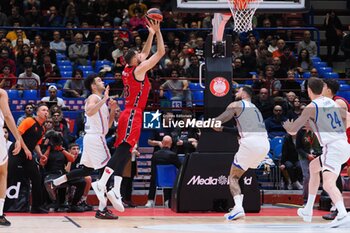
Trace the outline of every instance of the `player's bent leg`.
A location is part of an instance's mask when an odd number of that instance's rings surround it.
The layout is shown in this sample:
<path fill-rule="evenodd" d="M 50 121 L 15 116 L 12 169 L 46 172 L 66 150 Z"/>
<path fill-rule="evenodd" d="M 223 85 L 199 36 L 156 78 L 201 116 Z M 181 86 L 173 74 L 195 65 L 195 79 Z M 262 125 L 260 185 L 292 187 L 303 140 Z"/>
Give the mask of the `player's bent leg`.
<path fill-rule="evenodd" d="M 230 212 L 224 215 L 227 220 L 235 220 L 241 218 L 245 216 L 245 213 L 243 207 L 243 197 L 241 193 L 241 189 L 239 184 L 239 180 L 244 173 L 245 171 L 237 165 L 233 164 L 231 168 L 229 179 L 229 184 L 231 195 L 233 196 L 235 204 L 234 208 L 231 209 Z"/>

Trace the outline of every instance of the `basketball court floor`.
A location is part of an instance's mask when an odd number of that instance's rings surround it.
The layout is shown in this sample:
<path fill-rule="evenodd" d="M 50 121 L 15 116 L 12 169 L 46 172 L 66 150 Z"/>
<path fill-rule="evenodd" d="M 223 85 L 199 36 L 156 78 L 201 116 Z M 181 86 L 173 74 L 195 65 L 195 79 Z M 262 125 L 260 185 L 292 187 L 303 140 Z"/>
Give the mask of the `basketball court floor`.
<path fill-rule="evenodd" d="M 94 217 L 94 212 L 88 212 L 80 214 L 74 213 L 52 213 L 44 215 L 36 215 L 24 213 L 8 213 L 7 216 L 12 223 L 12 227 L 0 227 L 0 232 L 9 233 L 105 233 L 166 233 L 179 232 L 183 233 L 202 232 L 222 232 L 257 233 L 263 232 L 268 233 L 281 232 L 286 233 L 291 232 L 295 233 L 300 232 L 349 232 L 349 226 L 340 228 L 332 229 L 327 226 L 328 221 L 322 220 L 321 216 L 327 212 L 315 210 L 314 214 L 315 216 L 312 223 L 304 223 L 300 218 L 296 216 L 296 208 L 291 208 L 265 207 L 258 213 L 248 213 L 244 219 L 233 221 L 226 221 L 223 217 L 223 213 L 174 213 L 170 209 L 160 208 L 147 209 L 143 208 L 128 209 L 123 213 L 114 213 L 119 215 L 119 220 L 101 220 Z"/>

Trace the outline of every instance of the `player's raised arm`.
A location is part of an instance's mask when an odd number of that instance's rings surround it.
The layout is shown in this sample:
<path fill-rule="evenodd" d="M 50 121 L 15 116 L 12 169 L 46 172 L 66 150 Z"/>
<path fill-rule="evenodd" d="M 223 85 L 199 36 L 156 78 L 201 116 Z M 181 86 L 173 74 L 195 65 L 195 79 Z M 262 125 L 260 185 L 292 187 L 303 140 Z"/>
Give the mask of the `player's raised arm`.
<path fill-rule="evenodd" d="M 151 50 L 153 39 L 154 35 L 156 32 L 152 26 L 151 28 L 151 22 L 149 21 L 147 21 L 147 27 L 149 31 L 148 37 L 142 50 L 139 56 L 140 56 L 139 58 L 141 62 L 145 61 L 149 55 Z"/>
<path fill-rule="evenodd" d="M 165 54 L 165 50 L 163 38 L 160 29 L 160 22 L 158 21 L 150 21 L 149 25 L 155 32 L 157 40 L 157 52 L 154 54 L 148 59 L 142 62 L 141 63 L 140 65 L 136 67 L 134 72 L 135 76 L 136 79 L 142 82 L 147 71 L 154 67 L 164 55 Z"/>
<path fill-rule="evenodd" d="M 105 104 L 108 98 L 105 97 L 100 100 L 94 95 L 90 95 L 87 100 L 86 108 L 85 111 L 87 116 L 92 116 L 97 113 L 103 104 Z"/>
<path fill-rule="evenodd" d="M 222 114 L 215 118 L 215 121 L 221 121 L 222 124 L 227 122 L 233 118 L 236 112 L 236 109 L 241 106 L 238 106 L 238 102 L 234 102 L 230 104 Z"/>
<path fill-rule="evenodd" d="M 292 121 L 288 120 L 283 123 L 283 127 L 284 127 L 288 134 L 292 135 L 296 135 L 300 128 L 304 126 L 311 117 L 312 119 L 316 117 L 315 114 L 315 107 L 314 103 L 310 103 L 310 104 L 306 106 L 301 115 L 294 121 Z"/>

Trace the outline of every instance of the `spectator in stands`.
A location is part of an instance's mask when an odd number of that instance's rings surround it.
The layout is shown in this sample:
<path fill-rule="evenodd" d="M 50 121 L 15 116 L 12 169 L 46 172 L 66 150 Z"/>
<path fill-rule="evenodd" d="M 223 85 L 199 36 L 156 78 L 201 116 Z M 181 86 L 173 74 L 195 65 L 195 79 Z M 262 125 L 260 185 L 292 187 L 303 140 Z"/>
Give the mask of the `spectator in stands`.
<path fill-rule="evenodd" d="M 48 15 L 45 17 L 44 22 L 44 26 L 49 27 L 61 27 L 62 25 L 62 17 L 59 15 L 57 10 L 55 6 L 53 5 L 51 6 L 50 6 Z"/>
<path fill-rule="evenodd" d="M 0 26 L 6 26 L 10 25 L 8 23 L 8 19 L 6 14 L 2 12 L 1 5 L 0 6 Z"/>
<path fill-rule="evenodd" d="M 11 41 L 12 47 L 14 47 L 21 44 L 21 45 L 25 44 L 30 45 L 30 43 L 29 39 L 25 38 L 23 38 L 22 33 L 21 34 L 20 30 L 18 30 L 16 31 L 17 35 L 17 39 Z"/>
<path fill-rule="evenodd" d="M 25 19 L 24 17 L 20 15 L 20 11 L 18 10 L 20 10 L 18 6 L 13 6 L 11 10 L 11 14 L 8 18 L 8 21 L 9 25 L 14 25 L 15 22 L 18 22 L 21 26 L 25 25 Z"/>
<path fill-rule="evenodd" d="M 101 37 L 98 33 L 96 36 L 95 34 L 94 43 L 89 44 L 89 56 L 91 60 L 92 66 L 94 69 L 97 60 L 104 60 L 107 58 L 107 54 L 106 53 L 107 49 L 102 41 Z"/>
<path fill-rule="evenodd" d="M 65 15 L 63 19 L 63 25 L 67 24 L 65 23 L 68 22 L 72 22 L 74 25 L 79 26 L 80 24 L 80 22 L 76 12 L 76 9 L 73 2 L 70 2 L 69 6 L 66 9 Z M 73 3 L 73 7 L 72 5 Z"/>
<path fill-rule="evenodd" d="M 292 52 L 289 46 L 284 46 L 283 50 L 283 54 L 280 56 L 281 62 L 281 67 L 286 70 L 288 70 L 293 69 L 297 67 L 297 61 Z"/>
<path fill-rule="evenodd" d="M 41 83 L 48 82 L 53 82 L 57 83 L 59 81 L 58 77 L 59 79 L 61 76 L 59 68 L 55 64 L 51 62 L 51 59 L 49 55 L 45 55 L 43 58 L 43 64 L 38 66 L 37 70 L 38 74 L 40 77 L 40 81 Z"/>
<path fill-rule="evenodd" d="M 46 183 L 50 180 L 54 179 L 62 175 L 67 173 L 65 168 L 68 162 L 74 162 L 76 158 L 76 155 L 74 155 L 68 151 L 63 147 L 63 137 L 57 131 L 51 130 L 46 133 L 44 139 L 43 147 L 44 154 L 40 158 L 40 165 L 45 168 L 43 176 L 44 178 L 44 183 Z M 69 212 L 83 212 L 84 210 L 82 207 L 78 206 L 78 201 L 79 202 L 83 194 L 84 190 L 86 184 L 84 178 L 77 179 L 67 182 L 68 186 L 72 186 L 76 187 L 72 201 L 71 205 L 69 207 Z M 58 187 L 58 197 L 57 195 L 58 200 L 54 199 L 51 196 L 52 201 L 56 201 L 56 209 L 60 208 L 63 204 L 65 200 L 66 194 L 66 186 L 62 187 Z"/>
<path fill-rule="evenodd" d="M 48 132 L 49 130 L 53 130 L 53 120 L 51 116 L 48 116 L 46 121 L 45 122 L 44 126 L 45 128 L 45 132 Z"/>
<path fill-rule="evenodd" d="M 178 71 L 174 69 L 171 73 L 171 79 L 167 80 L 165 83 L 160 86 L 160 97 L 164 97 L 164 90 L 169 90 L 171 93 L 171 101 L 185 101 L 187 107 L 192 107 L 192 99 L 191 92 L 188 87 L 188 81 L 186 80 L 179 80 L 179 75 Z"/>
<path fill-rule="evenodd" d="M 43 25 L 44 19 L 40 11 L 40 8 L 36 7 L 37 6 L 32 6 L 30 10 L 29 9 L 25 15 L 26 24 L 24 24 L 28 27 L 41 27 L 39 26 Z M 30 35 L 29 36 L 30 38 Z"/>
<path fill-rule="evenodd" d="M 272 116 L 273 112 L 274 104 L 273 100 L 269 95 L 268 89 L 264 88 L 261 88 L 258 95 L 257 94 L 257 98 L 253 100 L 253 102 L 260 111 L 262 114 L 264 120 Z"/>
<path fill-rule="evenodd" d="M 265 74 L 259 74 L 259 75 L 258 79 L 254 80 L 253 87 L 258 88 L 259 88 L 263 87 L 268 89 L 271 96 L 277 96 L 279 93 L 282 87 L 282 85 L 280 81 L 275 78 L 274 72 L 274 67 L 270 65 L 269 65 L 265 67 Z"/>
<path fill-rule="evenodd" d="M 200 37 L 200 36 L 196 38 L 195 49 L 195 55 L 198 57 L 199 61 L 204 61 L 204 41 L 203 37 Z"/>
<path fill-rule="evenodd" d="M 324 22 L 324 26 L 326 30 L 326 34 L 327 52 L 327 60 L 330 66 L 332 66 L 332 64 L 333 60 L 337 57 L 339 50 L 340 42 L 343 35 L 342 28 L 342 24 L 340 20 L 336 14 L 332 9 L 331 11 L 327 13 Z M 334 51 L 332 55 L 332 48 L 334 45 Z"/>
<path fill-rule="evenodd" d="M 9 130 L 5 125 L 3 128 L 4 135 L 6 142 L 6 149 L 8 150 L 12 144 L 13 142 L 9 140 Z"/>
<path fill-rule="evenodd" d="M 297 67 L 297 71 L 301 74 L 305 72 L 309 72 L 313 67 L 313 63 L 310 57 L 309 53 L 307 49 L 301 49 L 298 56 Z"/>
<path fill-rule="evenodd" d="M 108 58 L 110 61 L 114 61 L 115 65 L 117 62 L 118 58 L 124 55 L 123 48 L 125 45 L 125 43 L 121 38 L 115 37 L 113 39 L 113 45 L 109 50 L 109 54 Z"/>
<path fill-rule="evenodd" d="M 268 51 L 272 54 L 277 50 L 278 50 L 277 44 L 277 40 L 280 38 L 277 36 L 268 36 L 265 41 L 266 41 L 266 42 L 268 45 Z"/>
<path fill-rule="evenodd" d="M 282 39 L 278 39 L 277 42 L 277 50 L 276 50 L 272 53 L 273 57 L 281 57 L 283 55 L 284 51 L 283 48 L 284 50 L 285 45 L 286 45 L 284 40 Z"/>
<path fill-rule="evenodd" d="M 17 121 L 17 126 L 19 126 L 23 120 L 27 118 L 28 117 L 34 117 L 34 107 L 33 103 L 28 103 L 24 105 L 24 115 L 20 116 Z"/>
<path fill-rule="evenodd" d="M 53 85 L 50 85 L 48 89 L 49 95 L 50 96 L 43 97 L 41 100 L 41 101 L 46 102 L 54 103 L 60 107 L 61 108 L 66 108 L 65 104 L 63 99 L 57 96 L 57 87 Z"/>
<path fill-rule="evenodd" d="M 0 88 L 8 90 L 9 89 L 15 89 L 16 87 L 17 79 L 15 75 L 11 73 L 10 67 L 8 65 L 4 65 L 2 69 L 0 75 Z"/>
<path fill-rule="evenodd" d="M 42 46 L 42 49 L 37 50 L 37 56 L 35 56 L 35 52 L 33 52 L 34 56 L 34 60 L 35 58 L 37 62 L 37 65 L 43 65 L 44 61 L 44 58 L 47 54 L 50 58 L 51 63 L 56 64 L 57 64 L 56 52 L 55 51 L 50 49 L 50 45 L 49 42 L 44 42 Z"/>
<path fill-rule="evenodd" d="M 146 27 L 146 21 L 145 17 L 143 17 L 144 14 L 138 9 L 136 8 L 134 12 L 135 15 L 131 17 L 129 23 L 131 27 L 131 30 L 135 30 L 142 29 Z"/>
<path fill-rule="evenodd" d="M 84 45 L 82 40 L 83 38 L 83 37 L 81 33 L 77 33 L 75 36 L 75 43 L 69 46 L 68 49 L 68 55 L 70 59 L 74 64 L 75 66 L 82 65 L 87 65 L 87 61 L 89 50 L 88 52 L 88 47 L 85 43 Z"/>
<path fill-rule="evenodd" d="M 263 39 L 260 39 L 258 43 L 257 48 L 255 51 L 255 53 L 257 64 L 257 69 L 260 70 L 264 70 L 266 66 L 272 64 L 272 53 L 270 53 L 267 49 L 265 42 Z"/>
<path fill-rule="evenodd" d="M 16 66 L 14 60 L 10 59 L 9 56 L 9 50 L 7 48 L 3 48 L 1 49 L 0 60 L 0 69 L 1 69 L 6 65 L 10 67 L 11 73 L 16 74 Z"/>
<path fill-rule="evenodd" d="M 256 70 L 257 63 L 256 59 L 254 55 L 255 55 L 252 51 L 251 47 L 249 45 L 245 45 L 243 49 L 243 55 L 240 57 L 242 62 L 242 67 L 246 69 L 249 72 L 255 72 Z"/>
<path fill-rule="evenodd" d="M 265 123 L 266 129 L 268 133 L 268 137 L 271 139 L 277 137 L 281 137 L 285 136 L 286 132 L 282 125 L 283 122 L 287 120 L 287 119 L 283 114 L 283 110 L 282 106 L 278 105 L 276 105 L 273 109 L 273 116 L 270 117 L 265 120 Z"/>
<path fill-rule="evenodd" d="M 115 80 L 109 84 L 110 89 L 109 94 L 111 96 L 121 97 L 122 95 L 123 90 L 124 86 L 122 79 L 122 72 L 117 70 L 114 74 L 114 76 Z"/>
<path fill-rule="evenodd" d="M 298 43 L 298 46 L 297 51 L 299 55 L 301 51 L 301 50 L 306 49 L 311 57 L 313 57 L 317 56 L 317 46 L 315 42 L 311 40 L 311 32 L 309 31 L 304 31 L 304 35 L 303 40 Z"/>
<path fill-rule="evenodd" d="M 193 53 L 194 55 L 194 50 L 187 45 L 184 45 L 181 51 L 178 55 L 178 57 L 180 60 L 180 64 L 185 71 L 188 67 L 189 67 L 191 63 L 190 62 L 190 57 Z"/>
<path fill-rule="evenodd" d="M 68 147 L 69 144 L 71 139 L 72 139 L 70 136 L 68 127 L 68 123 L 64 118 L 63 113 L 60 107 L 58 105 L 59 109 L 60 110 L 53 110 L 51 114 L 53 121 L 53 130 L 57 131 L 55 132 L 60 132 L 63 137 L 63 145 L 64 147 Z"/>
<path fill-rule="evenodd" d="M 274 68 L 274 76 L 279 79 L 286 78 L 287 76 L 287 69 L 284 68 L 286 67 L 281 67 L 281 61 L 280 57 L 276 57 L 272 58 L 272 64 Z"/>
<path fill-rule="evenodd" d="M 86 42 L 92 42 L 94 38 L 94 33 L 89 30 L 86 30 L 86 29 L 91 27 L 89 26 L 88 22 L 84 21 L 83 23 L 82 21 L 81 28 L 84 29 L 81 33 L 82 33 L 83 37 L 83 41 Z"/>
<path fill-rule="evenodd" d="M 112 19 L 112 18 L 109 12 L 110 12 L 109 6 L 108 5 L 108 1 L 106 0 L 101 0 L 97 2 L 96 3 L 96 24 L 99 25 L 103 25 L 103 23 L 108 21 L 109 23 Z"/>
<path fill-rule="evenodd" d="M 53 41 L 50 42 L 50 49 L 55 51 L 57 53 L 65 54 L 67 47 L 65 42 L 63 38 L 61 40 L 60 32 L 58 31 L 54 31 L 53 34 Z"/>
<path fill-rule="evenodd" d="M 23 44 L 23 45 L 20 51 L 17 53 L 16 58 L 16 63 L 18 72 L 23 71 L 24 69 L 23 64 L 24 66 L 25 61 L 24 61 L 27 56 L 30 56 L 31 58 L 31 62 L 33 61 L 34 55 L 31 53 L 30 48 L 27 44 Z"/>
<path fill-rule="evenodd" d="M 65 97 L 78 98 L 82 98 L 87 95 L 84 85 L 83 76 L 83 74 L 82 70 L 78 69 L 74 69 L 72 75 L 72 79 L 68 79 L 65 84 L 63 88 Z"/>
<path fill-rule="evenodd" d="M 32 65 L 28 64 L 26 64 L 24 68 L 25 70 L 25 72 L 20 74 L 17 81 L 17 88 L 18 90 L 29 89 L 33 89 L 37 90 L 41 83 L 40 81 L 40 77 L 37 74 L 33 72 L 33 68 Z"/>
<path fill-rule="evenodd" d="M 150 187 L 148 195 L 148 200 L 145 206 L 149 208 L 154 206 L 154 202 L 156 191 L 156 166 L 159 165 L 173 164 L 174 165 L 179 169 L 181 167 L 181 163 L 176 153 L 172 151 L 171 152 L 172 144 L 173 142 L 171 136 L 167 135 L 163 137 L 162 142 L 158 145 L 162 148 L 153 154 L 152 158 L 151 167 L 151 180 Z M 164 190 L 165 201 L 168 203 L 170 198 L 171 190 Z"/>
<path fill-rule="evenodd" d="M 349 31 L 345 37 L 344 35 L 344 37 L 341 44 L 341 49 L 344 53 L 345 59 L 345 72 L 346 78 L 350 78 L 350 24 L 348 27 Z"/>
<path fill-rule="evenodd" d="M 293 104 L 292 109 L 290 109 L 287 113 L 287 115 L 286 115 L 289 120 L 296 120 L 301 114 L 303 109 L 299 98 L 297 97 L 295 97 L 293 101 Z"/>
<path fill-rule="evenodd" d="M 199 60 L 197 56 L 198 55 L 192 54 L 190 57 L 190 65 L 185 71 L 185 73 L 186 77 L 191 78 L 199 79 Z"/>
<path fill-rule="evenodd" d="M 298 182 L 302 180 L 302 172 L 298 156 L 298 153 L 296 149 L 295 144 L 296 136 L 292 136 L 288 134 L 286 134 L 283 144 L 282 149 L 282 155 L 280 163 L 280 168 L 282 172 L 283 175 L 283 171 L 287 171 L 286 177 L 287 182 L 291 182 L 291 188 L 298 190 L 303 190 L 303 186 Z M 290 187 L 290 184 L 287 184 L 287 187 Z"/>
<path fill-rule="evenodd" d="M 243 66 L 242 68 L 242 63 L 241 58 L 235 58 L 233 63 L 234 65 L 233 70 L 232 83 L 241 83 L 241 84 L 245 82 L 245 79 L 251 79 L 252 77 L 252 76 Z"/>
<path fill-rule="evenodd" d="M 287 73 L 287 78 L 280 81 L 282 85 L 282 90 L 286 91 L 287 90 L 292 90 L 295 94 L 299 96 L 301 92 L 301 86 L 296 79 L 296 77 L 299 77 L 295 70 L 289 70 Z"/>
<path fill-rule="evenodd" d="M 241 47 L 239 43 L 240 42 L 235 42 L 233 43 L 232 52 L 232 60 L 234 61 L 235 58 L 238 58 L 242 56 L 243 55 L 241 51 Z"/>
<path fill-rule="evenodd" d="M 303 177 L 303 197 L 304 203 L 306 203 L 308 196 L 308 187 L 310 175 L 309 172 L 309 167 L 310 161 L 311 161 L 316 157 L 322 154 L 322 148 L 319 143 L 318 139 L 316 135 L 311 129 L 308 124 L 306 127 L 304 127 L 298 131 L 296 138 L 296 149 L 298 153 L 299 157 L 299 161 L 301 166 Z"/>
<path fill-rule="evenodd" d="M 39 104 L 36 111 L 37 115 L 35 118 L 29 117 L 23 120 L 18 127 L 18 129 L 21 135 L 23 140 L 22 147 L 23 147 L 20 153 L 16 155 L 11 154 L 14 145 L 13 143 L 9 150 L 8 176 L 16 180 L 20 179 L 22 175 L 29 178 L 31 182 L 32 204 L 31 213 L 48 213 L 48 211 L 42 208 L 42 190 L 42 182 L 40 173 L 37 165 L 36 160 L 33 156 L 34 150 L 40 159 L 43 155 L 38 144 L 41 140 L 44 134 L 44 123 L 49 115 L 48 108 L 45 104 Z M 18 166 L 22 166 L 24 173 L 20 174 L 21 173 L 16 172 Z"/>

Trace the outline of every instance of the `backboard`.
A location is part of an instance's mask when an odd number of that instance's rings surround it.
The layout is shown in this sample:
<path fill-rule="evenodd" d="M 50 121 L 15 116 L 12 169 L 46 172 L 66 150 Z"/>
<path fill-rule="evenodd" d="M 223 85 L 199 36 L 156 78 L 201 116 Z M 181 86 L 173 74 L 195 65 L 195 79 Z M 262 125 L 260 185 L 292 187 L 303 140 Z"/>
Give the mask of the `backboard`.
<path fill-rule="evenodd" d="M 173 0 L 173 7 L 174 11 L 181 11 L 202 12 L 221 12 L 230 11 L 227 0 Z M 309 0 L 263 0 L 260 5 L 257 11 L 260 12 L 273 12 L 277 13 L 286 12 L 301 12 L 309 10 Z"/>

